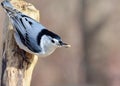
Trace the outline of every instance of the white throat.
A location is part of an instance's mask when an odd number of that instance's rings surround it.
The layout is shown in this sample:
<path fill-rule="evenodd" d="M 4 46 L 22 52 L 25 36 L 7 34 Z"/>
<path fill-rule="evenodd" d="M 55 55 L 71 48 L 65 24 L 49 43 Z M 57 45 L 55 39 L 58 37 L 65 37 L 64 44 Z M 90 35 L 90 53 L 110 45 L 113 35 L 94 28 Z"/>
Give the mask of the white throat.
<path fill-rule="evenodd" d="M 43 56 L 47 56 L 53 53 L 57 47 L 58 46 L 54 45 L 48 37 L 44 35 L 43 37 L 42 35 L 40 46 L 41 46 L 41 50 L 43 50 L 39 53 Z"/>

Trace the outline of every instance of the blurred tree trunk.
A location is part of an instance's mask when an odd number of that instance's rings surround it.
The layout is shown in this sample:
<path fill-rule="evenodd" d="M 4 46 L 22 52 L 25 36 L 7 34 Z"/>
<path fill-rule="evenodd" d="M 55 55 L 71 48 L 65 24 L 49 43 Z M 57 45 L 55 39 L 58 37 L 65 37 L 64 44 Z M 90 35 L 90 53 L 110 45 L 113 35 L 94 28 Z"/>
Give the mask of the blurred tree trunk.
<path fill-rule="evenodd" d="M 11 24 L 10 22 L 9 24 L 8 18 L 7 16 L 5 23 L 4 24 L 3 34 L 2 38 L 3 36 L 3 42 L 2 40 L 3 45 L 2 48 L 3 46 L 2 57 L 1 55 L 2 59 L 1 64 L 2 65 L 1 70 L 2 70 L 0 74 L 1 76 L 1 86 L 30 86 L 31 79 L 33 70 L 36 63 L 38 59 L 38 57 L 34 55 L 30 54 L 26 52 L 25 54 L 27 58 L 30 63 L 27 62 L 23 60 L 23 57 L 19 54 L 23 53 L 23 50 L 19 49 L 20 48 L 16 45 L 16 41 L 15 43 L 13 32 L 14 34 L 13 28 Z M 30 16 L 38 21 L 39 21 L 39 11 L 34 8 L 34 6 L 29 3 L 26 2 L 22 0 L 12 0 L 11 2 L 13 5 L 14 6 L 21 11 L 26 14 Z"/>
<path fill-rule="evenodd" d="M 84 32 L 84 36 L 85 42 L 84 40 L 85 48 L 85 53 L 86 71 L 87 81 L 90 85 L 99 86 L 120 86 L 120 72 L 119 68 L 120 64 L 120 42 L 119 37 L 120 31 L 119 27 L 120 28 L 120 6 L 118 3 L 120 3 L 120 1 L 118 0 L 81 0 L 83 1 L 82 6 L 83 4 L 82 16 L 81 14 L 83 28 Z"/>
<path fill-rule="evenodd" d="M 91 7 L 93 11 L 93 9 L 91 5 L 95 5 L 96 1 L 95 3 L 95 0 L 90 1 L 86 0 L 82 0 L 82 1 L 81 5 L 82 3 L 81 17 L 83 32 L 83 37 L 84 41 L 83 39 L 84 45 L 84 59 L 86 71 L 86 83 L 89 85 L 93 85 L 97 86 L 101 85 L 99 86 L 105 86 L 102 84 L 105 84 L 105 81 L 103 76 L 101 81 L 100 79 L 99 81 L 99 77 L 101 79 L 101 77 L 102 75 L 99 76 L 99 74 L 96 74 L 100 72 L 100 71 L 98 72 L 97 70 L 97 73 L 95 73 L 94 69 L 93 71 L 94 66 L 92 65 L 93 63 L 96 67 L 96 65 L 94 61 L 95 58 L 98 58 L 96 57 L 93 59 L 92 60 L 93 56 L 92 58 L 92 51 L 94 56 L 95 55 L 96 55 L 96 52 L 98 53 L 97 54 L 100 52 L 95 51 L 94 53 L 93 50 L 95 47 L 96 49 L 96 43 L 94 42 L 98 41 L 93 39 L 97 39 L 99 40 L 99 38 L 97 38 L 97 37 L 102 29 L 103 29 L 102 27 L 106 24 L 107 20 L 107 16 L 102 15 L 100 16 L 101 18 L 95 16 L 96 14 L 93 13 L 96 11 L 97 7 L 95 10 L 95 11 L 94 10 L 92 14 L 91 9 Z M 101 11 L 100 9 L 98 13 L 102 12 Z M 94 15 L 94 16 L 91 16 L 91 14 Z M 100 83 L 97 82 L 102 82 Z M 97 75 L 98 77 L 96 77 Z"/>
<path fill-rule="evenodd" d="M 86 27 L 87 29 L 85 20 L 86 16 L 85 18 L 86 6 L 86 0 L 81 0 L 81 12 L 80 17 L 81 25 L 83 34 L 82 38 L 83 36 L 83 44 L 84 58 L 83 60 L 85 65 L 86 78 L 86 82 L 90 81 L 88 80 L 89 76 L 89 66 L 88 68 L 89 64 L 87 51 L 88 47 L 88 46 L 87 42 L 88 44 L 87 40 L 88 42 L 88 38 L 86 29 Z"/>

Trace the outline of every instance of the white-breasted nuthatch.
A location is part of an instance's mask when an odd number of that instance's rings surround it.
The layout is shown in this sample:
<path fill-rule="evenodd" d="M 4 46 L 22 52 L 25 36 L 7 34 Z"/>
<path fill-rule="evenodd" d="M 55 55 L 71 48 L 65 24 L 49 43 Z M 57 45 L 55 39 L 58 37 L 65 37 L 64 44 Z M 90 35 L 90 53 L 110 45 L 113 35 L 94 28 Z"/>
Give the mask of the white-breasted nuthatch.
<path fill-rule="evenodd" d="M 32 53 L 30 54 L 35 54 L 39 56 L 47 56 L 51 54 L 56 48 L 64 46 L 65 47 L 69 47 L 71 46 L 65 43 L 61 40 L 60 36 L 59 36 L 56 34 L 48 30 L 41 24 L 35 20 L 28 16 L 22 13 L 16 9 L 11 5 L 9 1 L 3 1 L 1 4 L 2 6 L 5 10 L 11 21 L 15 31 L 14 33 L 14 37 L 17 44 L 20 48 L 27 52 Z"/>

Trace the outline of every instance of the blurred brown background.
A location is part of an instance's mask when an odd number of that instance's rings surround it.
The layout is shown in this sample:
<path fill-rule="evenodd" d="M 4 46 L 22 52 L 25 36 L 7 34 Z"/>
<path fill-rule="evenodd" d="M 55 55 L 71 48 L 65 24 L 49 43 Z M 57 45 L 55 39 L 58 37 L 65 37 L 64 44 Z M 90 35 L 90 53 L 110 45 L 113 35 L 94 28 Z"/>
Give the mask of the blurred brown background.
<path fill-rule="evenodd" d="M 67 49 L 65 48 L 61 48 L 56 50 L 53 54 L 46 58 L 39 58 L 39 60 L 35 68 L 32 81 L 31 86 L 120 86 L 120 32 L 120 1 L 118 0 L 27 0 L 27 2 L 33 3 L 35 7 L 40 10 L 40 14 L 41 16 L 40 20 L 42 24 L 46 26 L 48 29 L 57 33 L 61 36 L 64 41 L 72 45 L 72 47 Z M 5 14 L 0 6 L 0 20 L 4 20 L 4 16 Z M 3 29 L 3 21 L 0 21 L 0 25 Z M 2 29 L 0 33 L 1 35 L 2 33 Z"/>

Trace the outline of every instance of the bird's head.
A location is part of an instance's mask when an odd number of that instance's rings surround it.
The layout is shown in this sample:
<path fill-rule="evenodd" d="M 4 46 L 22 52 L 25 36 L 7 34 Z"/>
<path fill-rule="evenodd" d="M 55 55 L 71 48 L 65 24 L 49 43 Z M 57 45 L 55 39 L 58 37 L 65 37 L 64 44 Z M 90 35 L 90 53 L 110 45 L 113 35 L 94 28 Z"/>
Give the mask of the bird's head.
<path fill-rule="evenodd" d="M 51 46 L 60 47 L 66 47 L 67 48 L 71 46 L 69 45 L 68 44 L 63 42 L 60 36 L 48 30 L 45 29 L 41 31 L 42 35 L 41 40 L 42 43 L 43 41 L 43 44 L 48 44 L 49 45 L 50 43 Z"/>
<path fill-rule="evenodd" d="M 66 47 L 67 48 L 71 46 L 66 43 L 64 43 L 60 37 L 61 36 L 59 36 L 56 34 L 52 32 L 45 29 L 41 31 L 42 35 L 41 37 L 41 41 L 40 44 L 42 49 L 44 49 L 44 51 L 50 53 L 48 52 L 53 52 L 56 48 L 61 47 Z"/>
<path fill-rule="evenodd" d="M 54 37 L 52 37 L 48 36 L 49 40 L 50 40 L 52 45 L 58 47 L 63 47 L 67 48 L 71 46 L 69 45 L 68 44 L 63 42 L 61 38 L 57 35 Z"/>

